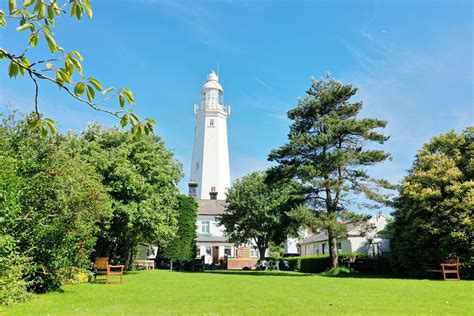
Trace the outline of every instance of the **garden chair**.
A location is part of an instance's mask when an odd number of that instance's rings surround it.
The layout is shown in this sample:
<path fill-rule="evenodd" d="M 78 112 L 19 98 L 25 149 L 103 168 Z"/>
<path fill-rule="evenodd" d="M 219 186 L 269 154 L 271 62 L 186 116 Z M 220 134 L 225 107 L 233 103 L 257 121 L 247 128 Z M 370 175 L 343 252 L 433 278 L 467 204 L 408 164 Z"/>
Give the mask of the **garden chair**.
<path fill-rule="evenodd" d="M 443 275 L 443 279 L 446 280 L 460 280 L 460 268 L 459 257 L 447 257 L 442 260 L 440 265 L 442 269 L 426 269 L 425 271 L 428 273 L 442 273 Z M 455 273 L 456 277 L 451 276 Z"/>
<path fill-rule="evenodd" d="M 459 270 L 460 268 L 459 257 L 453 257 L 455 258 L 449 257 L 451 258 L 445 258 L 441 266 L 444 280 L 460 280 L 460 275 Z M 455 277 L 452 276 L 454 274 L 457 276 Z M 451 276 L 452 277 L 448 277 L 448 275 L 451 275 Z"/>
<path fill-rule="evenodd" d="M 108 258 L 96 258 L 95 263 L 95 267 L 94 280 L 96 280 L 97 275 L 106 275 L 106 284 L 110 284 L 111 282 L 111 276 L 115 275 L 120 276 L 120 282 L 122 285 L 123 281 L 123 271 L 125 267 L 124 265 L 109 265 L 108 262 Z"/>

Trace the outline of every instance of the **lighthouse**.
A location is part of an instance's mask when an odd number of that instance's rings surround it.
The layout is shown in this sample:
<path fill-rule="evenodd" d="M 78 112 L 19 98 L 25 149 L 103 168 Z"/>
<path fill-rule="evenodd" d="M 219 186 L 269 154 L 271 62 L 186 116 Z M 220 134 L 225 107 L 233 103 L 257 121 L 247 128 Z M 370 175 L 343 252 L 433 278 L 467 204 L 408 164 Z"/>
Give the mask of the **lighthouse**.
<path fill-rule="evenodd" d="M 224 91 L 216 73 L 213 71 L 207 76 L 207 80 L 201 90 L 201 99 L 200 106 L 194 104 L 195 125 L 195 129 L 193 151 L 190 175 L 189 190 L 189 194 L 195 197 L 199 200 L 225 200 L 225 192 L 230 186 L 230 174 L 227 131 L 227 119 L 230 115 L 230 106 L 224 106 Z"/>

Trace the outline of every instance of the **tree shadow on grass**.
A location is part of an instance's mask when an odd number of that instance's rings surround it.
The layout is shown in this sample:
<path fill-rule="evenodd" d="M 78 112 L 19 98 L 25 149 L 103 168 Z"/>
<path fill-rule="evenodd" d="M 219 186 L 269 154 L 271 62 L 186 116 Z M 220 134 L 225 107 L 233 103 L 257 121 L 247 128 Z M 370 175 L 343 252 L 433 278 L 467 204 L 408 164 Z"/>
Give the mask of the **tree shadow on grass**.
<path fill-rule="evenodd" d="M 249 270 L 215 270 L 211 271 L 206 271 L 205 273 L 213 274 L 232 275 L 238 275 L 261 276 L 274 276 L 295 277 L 312 276 L 313 274 L 306 273 L 302 273 L 286 271 L 269 271 Z"/>

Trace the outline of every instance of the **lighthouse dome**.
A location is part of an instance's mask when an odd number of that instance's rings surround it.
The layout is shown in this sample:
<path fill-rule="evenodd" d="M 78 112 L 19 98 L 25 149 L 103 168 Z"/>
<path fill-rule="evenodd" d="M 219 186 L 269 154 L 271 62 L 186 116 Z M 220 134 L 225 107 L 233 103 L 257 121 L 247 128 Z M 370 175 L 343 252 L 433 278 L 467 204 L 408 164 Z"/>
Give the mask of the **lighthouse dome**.
<path fill-rule="evenodd" d="M 223 89 L 220 83 L 219 83 L 217 74 L 213 71 L 207 76 L 207 82 L 204 84 L 202 89 L 216 89 L 222 91 L 223 91 Z"/>

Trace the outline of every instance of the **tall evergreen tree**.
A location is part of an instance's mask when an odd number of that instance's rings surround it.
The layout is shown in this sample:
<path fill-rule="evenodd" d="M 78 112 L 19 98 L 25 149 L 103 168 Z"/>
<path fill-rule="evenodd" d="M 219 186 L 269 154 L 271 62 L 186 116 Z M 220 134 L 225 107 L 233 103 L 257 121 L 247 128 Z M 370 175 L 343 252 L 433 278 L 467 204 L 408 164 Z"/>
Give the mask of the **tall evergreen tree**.
<path fill-rule="evenodd" d="M 178 198 L 179 205 L 178 224 L 175 236 L 163 249 L 163 256 L 172 261 L 184 261 L 192 259 L 195 254 L 197 232 L 196 234 L 196 225 L 198 204 L 194 198 L 184 195 L 179 195 Z"/>
<path fill-rule="evenodd" d="M 387 181 L 371 177 L 364 168 L 382 162 L 389 158 L 389 154 L 372 146 L 372 142 L 383 144 L 389 138 L 376 130 L 386 127 L 386 122 L 378 119 L 366 118 L 356 118 L 363 106 L 362 102 L 348 102 L 358 91 L 351 85 L 345 85 L 333 79 L 326 78 L 319 81 L 313 79 L 311 88 L 307 92 L 306 97 L 299 99 L 297 107 L 288 112 L 288 116 L 293 122 L 290 128 L 288 143 L 270 152 L 269 159 L 279 164 L 271 170 L 272 178 L 287 177 L 296 179 L 303 187 L 307 200 L 307 210 L 311 210 L 312 224 L 328 231 L 331 263 L 333 268 L 337 267 L 338 261 L 336 239 L 344 234 L 344 230 L 339 221 L 343 219 L 362 220 L 363 216 L 357 216 L 351 210 L 351 199 L 362 193 L 371 201 L 384 202 L 384 195 L 381 189 L 390 187 Z"/>

